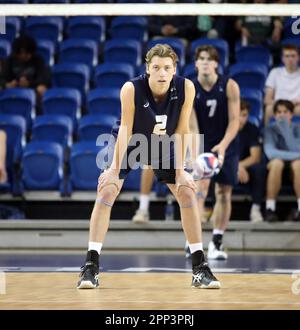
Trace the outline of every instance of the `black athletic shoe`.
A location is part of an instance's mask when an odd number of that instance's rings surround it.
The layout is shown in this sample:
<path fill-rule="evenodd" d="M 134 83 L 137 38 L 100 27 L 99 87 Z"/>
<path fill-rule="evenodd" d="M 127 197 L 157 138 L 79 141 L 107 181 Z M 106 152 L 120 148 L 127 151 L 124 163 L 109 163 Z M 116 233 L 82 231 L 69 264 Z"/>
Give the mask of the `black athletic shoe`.
<path fill-rule="evenodd" d="M 269 209 L 266 210 L 265 221 L 270 222 L 278 222 L 279 220 L 277 215 L 276 212 L 273 211 Z"/>
<path fill-rule="evenodd" d="M 219 281 L 217 279 L 212 273 L 209 267 L 207 262 L 204 262 L 200 264 L 200 265 L 193 268 L 192 283 L 192 287 L 196 288 L 207 289 L 220 289 L 221 286 Z"/>
<path fill-rule="evenodd" d="M 81 267 L 80 280 L 78 281 L 77 288 L 80 289 L 90 289 L 97 288 L 99 285 L 99 266 L 94 263 L 90 261 L 85 263 L 85 265 Z"/>

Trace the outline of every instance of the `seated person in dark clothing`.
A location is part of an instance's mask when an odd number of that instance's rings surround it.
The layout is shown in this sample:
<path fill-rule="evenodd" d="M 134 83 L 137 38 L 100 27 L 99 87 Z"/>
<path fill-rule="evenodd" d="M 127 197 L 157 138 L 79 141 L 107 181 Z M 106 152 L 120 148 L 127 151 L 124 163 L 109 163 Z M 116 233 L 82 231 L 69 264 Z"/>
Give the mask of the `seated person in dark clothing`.
<path fill-rule="evenodd" d="M 40 99 L 50 84 L 50 73 L 48 68 L 45 64 L 43 58 L 36 53 L 36 45 L 35 40 L 27 36 L 23 36 L 14 40 L 12 47 L 12 53 L 5 61 L 3 67 L 3 72 L 4 88 L 14 88 L 18 87 L 25 88 L 32 88 L 36 90 L 38 99 Z"/>
<path fill-rule="evenodd" d="M 150 16 L 149 19 L 148 29 L 150 38 L 155 37 L 176 37 L 181 38 L 185 40 L 190 40 L 194 39 L 196 28 L 196 17 L 192 16 Z M 158 0 L 157 3 L 174 3 L 178 2 L 183 3 L 189 3 L 189 1 L 178 1 L 174 0 L 170 1 L 166 0 Z"/>
<path fill-rule="evenodd" d="M 261 146 L 259 130 L 256 126 L 248 121 L 250 109 L 249 103 L 241 99 L 240 125 L 239 132 L 240 154 L 240 158 L 238 172 L 238 176 L 240 184 L 249 184 L 252 201 L 252 205 L 250 213 L 250 220 L 253 222 L 260 222 L 264 220 L 260 209 L 263 198 L 265 182 L 264 180 L 265 174 L 265 169 L 261 162 Z"/>
<path fill-rule="evenodd" d="M 236 20 L 235 28 L 241 33 L 241 39 L 242 46 L 253 45 L 267 45 L 273 46 L 277 45 L 280 41 L 283 28 L 282 21 L 280 17 L 265 16 L 243 16 Z M 252 0 L 251 2 L 255 4 L 261 4 L 266 3 L 266 0 Z"/>

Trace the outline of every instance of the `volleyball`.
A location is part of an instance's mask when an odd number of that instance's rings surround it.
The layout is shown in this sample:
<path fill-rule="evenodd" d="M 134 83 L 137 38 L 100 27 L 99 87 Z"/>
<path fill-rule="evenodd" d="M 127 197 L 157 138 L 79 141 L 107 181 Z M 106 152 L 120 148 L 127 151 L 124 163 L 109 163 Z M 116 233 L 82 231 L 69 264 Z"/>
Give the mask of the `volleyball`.
<path fill-rule="evenodd" d="M 195 179 L 206 179 L 210 178 L 219 173 L 220 169 L 219 167 L 219 163 L 218 159 L 216 155 L 212 153 L 201 153 L 197 158 L 194 164 L 194 170 L 193 174 Z"/>

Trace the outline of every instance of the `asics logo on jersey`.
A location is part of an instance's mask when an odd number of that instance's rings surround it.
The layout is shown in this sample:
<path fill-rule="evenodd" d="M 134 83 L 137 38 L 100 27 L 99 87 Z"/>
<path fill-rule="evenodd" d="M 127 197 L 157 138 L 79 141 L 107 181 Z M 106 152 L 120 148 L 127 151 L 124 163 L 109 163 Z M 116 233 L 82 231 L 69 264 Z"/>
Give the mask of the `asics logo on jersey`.
<path fill-rule="evenodd" d="M 149 107 L 149 102 L 147 102 L 142 106 L 145 108 Z"/>
<path fill-rule="evenodd" d="M 174 96 L 170 98 L 170 100 L 174 100 L 178 99 L 178 96 Z"/>

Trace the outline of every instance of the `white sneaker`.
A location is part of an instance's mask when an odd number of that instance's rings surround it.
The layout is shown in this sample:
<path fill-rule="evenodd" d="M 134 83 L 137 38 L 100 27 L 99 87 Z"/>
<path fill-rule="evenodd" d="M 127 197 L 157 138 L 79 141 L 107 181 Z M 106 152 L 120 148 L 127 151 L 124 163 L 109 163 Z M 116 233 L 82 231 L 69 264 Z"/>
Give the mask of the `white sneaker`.
<path fill-rule="evenodd" d="M 256 208 L 251 208 L 250 215 L 250 219 L 252 223 L 256 223 L 263 222 L 264 220 L 264 219 L 260 210 Z"/>
<path fill-rule="evenodd" d="M 223 246 L 221 244 L 220 249 L 217 249 L 217 248 L 213 242 L 211 242 L 213 241 L 209 242 L 208 249 L 207 257 L 208 259 L 219 260 L 226 260 L 228 257 L 227 252 L 226 254 L 223 250 Z"/>
<path fill-rule="evenodd" d="M 149 220 L 149 212 L 145 210 L 138 209 L 132 219 L 133 222 L 136 223 L 147 223 Z"/>

